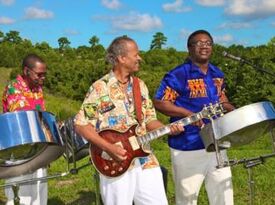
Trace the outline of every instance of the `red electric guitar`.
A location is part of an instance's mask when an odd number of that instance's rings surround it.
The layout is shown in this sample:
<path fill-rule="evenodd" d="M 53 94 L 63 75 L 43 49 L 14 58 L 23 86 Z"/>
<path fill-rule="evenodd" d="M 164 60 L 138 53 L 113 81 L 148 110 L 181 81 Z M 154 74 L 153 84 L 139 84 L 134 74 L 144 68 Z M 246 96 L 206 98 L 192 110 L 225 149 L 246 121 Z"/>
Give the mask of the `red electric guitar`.
<path fill-rule="evenodd" d="M 145 135 L 141 136 L 136 136 L 136 127 L 139 125 L 134 125 L 130 127 L 127 131 L 123 132 L 119 132 L 115 130 L 104 130 L 99 133 L 99 135 L 109 142 L 115 144 L 122 146 L 123 148 L 127 150 L 126 157 L 127 155 L 127 159 L 119 162 L 114 160 L 105 152 L 98 147 L 92 144 L 90 146 L 90 151 L 91 159 L 96 169 L 103 175 L 110 177 L 116 177 L 120 176 L 126 172 L 129 168 L 132 162 L 136 158 L 149 156 L 150 152 L 143 150 L 144 145 L 148 144 L 152 140 L 156 139 L 170 132 L 170 124 L 149 132 Z M 184 118 L 172 123 L 173 124 L 180 123 L 184 126 L 200 120 L 204 118 L 212 118 L 215 116 L 220 116 L 226 111 L 222 108 L 221 104 L 217 103 L 217 104 L 206 106 L 199 112 L 194 114 L 191 116 Z"/>

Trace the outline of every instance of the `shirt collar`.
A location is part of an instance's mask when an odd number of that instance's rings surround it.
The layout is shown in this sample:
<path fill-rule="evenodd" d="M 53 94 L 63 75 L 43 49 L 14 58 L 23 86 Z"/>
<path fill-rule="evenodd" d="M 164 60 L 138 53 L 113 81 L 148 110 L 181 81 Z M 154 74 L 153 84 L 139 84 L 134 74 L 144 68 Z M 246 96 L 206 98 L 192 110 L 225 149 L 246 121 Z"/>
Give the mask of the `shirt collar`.
<path fill-rule="evenodd" d="M 185 62 L 189 64 L 190 64 L 191 68 L 192 73 L 193 72 L 197 72 L 202 73 L 199 67 L 191 61 L 192 60 L 188 58 Z M 208 69 L 212 71 L 210 72 L 216 72 L 216 70 L 214 66 L 210 63 L 208 63 Z"/>
<path fill-rule="evenodd" d="M 119 83 L 119 82 L 114 73 L 112 69 L 109 73 L 109 80 L 111 84 L 115 83 Z M 132 84 L 133 80 L 132 76 L 130 76 L 130 84 Z"/>
<path fill-rule="evenodd" d="M 16 80 L 17 78 L 18 83 L 24 88 L 25 88 L 30 91 L 33 92 L 42 92 L 42 86 L 39 86 L 32 89 L 30 88 L 24 79 L 21 75 L 17 75 Z"/>

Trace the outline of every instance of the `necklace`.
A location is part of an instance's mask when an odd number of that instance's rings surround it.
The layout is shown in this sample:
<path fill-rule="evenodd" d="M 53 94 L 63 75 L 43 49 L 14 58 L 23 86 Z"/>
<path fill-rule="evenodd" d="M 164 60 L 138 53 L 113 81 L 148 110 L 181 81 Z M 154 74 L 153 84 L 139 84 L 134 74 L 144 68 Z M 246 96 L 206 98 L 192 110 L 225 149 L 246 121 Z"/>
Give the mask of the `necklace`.
<path fill-rule="evenodd" d="M 119 80 L 118 79 L 119 84 L 123 85 L 128 84 L 129 80 L 130 79 L 126 80 L 128 81 L 122 82 Z"/>

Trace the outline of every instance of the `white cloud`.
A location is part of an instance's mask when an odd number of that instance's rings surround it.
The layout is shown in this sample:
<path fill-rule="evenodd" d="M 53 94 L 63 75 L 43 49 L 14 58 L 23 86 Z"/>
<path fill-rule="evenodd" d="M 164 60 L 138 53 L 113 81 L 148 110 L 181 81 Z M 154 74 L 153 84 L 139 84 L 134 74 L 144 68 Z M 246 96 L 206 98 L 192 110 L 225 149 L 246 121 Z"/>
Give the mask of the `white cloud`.
<path fill-rule="evenodd" d="M 46 19 L 53 18 L 54 14 L 52 13 L 54 12 L 48 11 L 34 7 L 28 7 L 25 11 L 25 17 L 28 19 Z"/>
<path fill-rule="evenodd" d="M 272 25 L 270 26 L 275 27 L 275 21 L 270 24 Z"/>
<path fill-rule="evenodd" d="M 16 21 L 15 20 L 7 17 L 0 17 L 0 26 L 2 24 L 7 25 L 12 24 Z"/>
<path fill-rule="evenodd" d="M 133 31 L 140 31 L 147 32 L 157 28 L 161 28 L 162 27 L 162 23 L 161 19 L 155 16 L 151 16 L 148 14 L 140 14 L 132 13 L 131 15 L 127 16 L 122 16 L 118 18 L 114 19 L 114 20 L 112 23 L 113 27 L 116 29 L 121 29 Z"/>
<path fill-rule="evenodd" d="M 79 35 L 80 34 L 79 31 L 72 29 L 66 29 L 65 31 L 64 29 L 64 34 L 69 35 Z"/>
<path fill-rule="evenodd" d="M 181 0 L 177 0 L 173 3 L 167 3 L 162 5 L 163 10 L 166 12 L 173 12 L 178 13 L 191 11 L 193 9 L 190 7 L 184 7 L 183 5 L 183 1 Z"/>
<path fill-rule="evenodd" d="M 14 0 L 0 0 L 0 4 L 7 5 L 8 6 L 13 4 L 14 2 Z"/>
<path fill-rule="evenodd" d="M 224 23 L 218 26 L 218 28 L 223 29 L 243 29 L 250 28 L 254 27 L 249 23 L 245 22 L 228 22 Z"/>
<path fill-rule="evenodd" d="M 98 20 L 110 22 L 112 27 L 113 31 L 107 31 L 110 32 L 116 32 L 122 30 L 134 31 L 143 32 L 147 32 L 152 31 L 152 30 L 161 28 L 163 26 L 162 22 L 160 18 L 156 16 L 151 16 L 148 14 L 141 14 L 133 12 L 126 16 L 107 17 L 109 16 L 94 16 L 93 19 L 98 21 Z"/>
<path fill-rule="evenodd" d="M 206 6 L 220 6 L 224 5 L 225 1 L 226 0 L 196 0 L 196 1 L 199 5 Z"/>
<path fill-rule="evenodd" d="M 231 0 L 229 6 L 225 9 L 225 13 L 228 15 L 233 16 L 237 16 L 252 20 L 256 19 L 260 19 L 267 18 L 271 16 L 275 16 L 275 0 Z"/>
<path fill-rule="evenodd" d="M 214 42 L 220 44 L 227 44 L 231 42 L 233 42 L 234 39 L 232 35 L 228 34 L 226 34 L 222 36 L 213 36 Z"/>
<path fill-rule="evenodd" d="M 109 9 L 117 9 L 121 7 L 121 4 L 119 0 L 101 0 L 102 5 Z"/>

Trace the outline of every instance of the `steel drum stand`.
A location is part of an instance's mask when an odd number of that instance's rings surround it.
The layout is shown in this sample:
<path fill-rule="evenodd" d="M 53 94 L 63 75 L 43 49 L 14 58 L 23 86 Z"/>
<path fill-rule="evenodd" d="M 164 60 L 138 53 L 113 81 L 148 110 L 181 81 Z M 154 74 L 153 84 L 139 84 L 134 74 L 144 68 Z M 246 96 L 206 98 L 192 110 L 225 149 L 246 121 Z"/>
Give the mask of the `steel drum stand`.
<path fill-rule="evenodd" d="M 216 136 L 216 131 L 213 124 L 214 122 L 215 124 L 214 119 L 210 118 L 213 133 L 212 137 L 213 137 L 214 146 L 216 154 L 217 164 L 217 168 L 222 168 L 228 166 L 232 166 L 240 164 L 244 164 L 244 168 L 246 168 L 248 172 L 248 176 L 249 196 L 249 205 L 254 205 L 255 190 L 254 187 L 255 182 L 253 178 L 253 170 L 252 168 L 256 166 L 264 163 L 266 158 L 274 157 L 275 155 L 275 128 L 271 128 L 270 132 L 271 132 L 272 145 L 273 153 L 253 158 L 248 159 L 234 160 L 224 161 L 221 155 L 220 150 L 223 149 L 227 149 L 230 147 L 230 143 L 219 143 L 215 136 Z"/>
<path fill-rule="evenodd" d="M 5 185 L 0 185 L 0 187 L 11 187 L 13 191 L 14 195 L 14 205 L 20 205 L 20 196 L 19 198 L 18 194 L 20 187 L 20 185 L 28 184 L 32 182 L 43 181 L 47 181 L 49 179 L 60 177 L 61 177 L 65 176 L 69 174 L 69 172 L 64 172 L 62 173 L 53 175 L 44 177 L 28 179 L 26 180 L 15 181 L 13 182 L 3 184 Z"/>
<path fill-rule="evenodd" d="M 20 185 L 29 184 L 33 182 L 42 181 L 46 181 L 49 179 L 66 176 L 69 174 L 77 174 L 79 169 L 83 168 L 83 167 L 88 165 L 89 164 L 79 167 L 80 168 L 76 168 L 76 162 L 74 154 L 73 155 L 74 168 L 72 169 L 71 170 L 69 166 L 69 162 L 68 160 L 67 167 L 67 171 L 53 175 L 44 177 L 35 178 L 24 180 L 16 181 L 8 183 L 3 184 L 5 185 L 0 185 L 0 187 L 11 187 L 13 191 L 14 195 L 14 205 L 20 205 L 20 197 L 18 196 L 19 188 L 20 190 Z M 66 143 L 66 147 L 65 151 L 68 155 L 68 143 Z"/>
<path fill-rule="evenodd" d="M 67 162 L 67 170 L 72 174 L 78 174 L 78 171 L 83 168 L 84 168 L 92 163 L 90 161 L 86 164 L 83 165 L 79 167 L 77 167 L 77 163 L 76 154 L 75 152 L 76 148 L 73 142 L 71 146 L 68 145 L 70 144 L 68 139 L 69 138 L 65 137 L 65 158 Z M 67 131 L 65 123 L 64 126 L 64 135 L 66 136 L 70 136 L 70 135 Z M 70 165 L 70 154 L 69 150 L 71 150 L 72 164 L 73 164 L 71 169 Z"/>
<path fill-rule="evenodd" d="M 254 189 L 255 182 L 253 178 L 253 170 L 252 168 L 259 165 L 264 164 L 265 160 L 266 159 L 275 156 L 275 128 L 274 128 L 270 130 L 271 134 L 272 144 L 273 153 L 265 155 L 262 155 L 258 157 L 248 159 L 234 160 L 230 160 L 226 162 L 224 162 L 224 166 L 232 166 L 230 167 L 240 164 L 244 164 L 244 168 L 246 168 L 248 172 L 248 177 L 249 195 L 249 205 L 254 205 L 255 193 L 255 187 Z"/>
<path fill-rule="evenodd" d="M 253 172 L 252 168 L 258 165 L 263 164 L 264 164 L 266 158 L 274 157 L 275 155 L 275 153 L 271 153 L 271 154 L 264 155 L 257 157 L 248 159 L 234 160 L 230 160 L 224 164 L 228 165 L 226 166 L 234 166 L 240 164 L 244 164 L 244 169 L 245 167 L 248 171 L 248 176 L 249 194 L 249 204 L 252 205 L 254 204 L 255 191 L 254 186 L 255 182 L 253 179 Z"/>
<path fill-rule="evenodd" d="M 228 144 L 228 145 L 224 143 L 222 144 L 219 143 L 215 136 L 216 136 L 216 131 L 214 127 L 214 123 L 215 123 L 213 118 L 208 118 L 210 119 L 213 133 L 213 134 L 212 138 L 213 136 L 214 147 L 216 155 L 217 165 L 216 167 L 218 168 L 222 168 L 226 166 L 226 164 L 220 152 L 221 148 L 226 149 L 230 147 L 230 144 Z"/>

